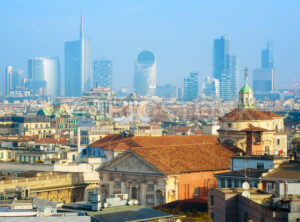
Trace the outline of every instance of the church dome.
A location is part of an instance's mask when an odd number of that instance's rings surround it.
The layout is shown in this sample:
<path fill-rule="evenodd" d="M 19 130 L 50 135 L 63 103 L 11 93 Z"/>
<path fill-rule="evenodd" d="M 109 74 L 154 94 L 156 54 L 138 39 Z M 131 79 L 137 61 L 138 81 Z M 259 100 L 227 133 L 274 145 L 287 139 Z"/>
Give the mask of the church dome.
<path fill-rule="evenodd" d="M 244 86 L 240 89 L 240 93 L 245 93 L 243 94 L 249 93 L 253 93 L 253 90 L 248 86 L 247 81 L 246 81 Z"/>

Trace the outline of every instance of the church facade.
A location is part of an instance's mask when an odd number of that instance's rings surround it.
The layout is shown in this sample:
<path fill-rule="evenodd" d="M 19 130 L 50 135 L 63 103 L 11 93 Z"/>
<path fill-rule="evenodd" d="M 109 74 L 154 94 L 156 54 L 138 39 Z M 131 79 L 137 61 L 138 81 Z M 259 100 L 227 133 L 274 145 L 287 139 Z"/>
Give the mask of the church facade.
<path fill-rule="evenodd" d="M 241 89 L 239 93 L 239 102 L 238 107 L 229 113 L 219 119 L 220 121 L 219 138 L 220 142 L 230 145 L 234 145 L 246 152 L 247 150 L 247 137 L 246 135 L 249 129 L 259 129 L 261 136 L 259 143 L 262 147 L 260 155 L 268 154 L 269 155 L 287 155 L 287 134 L 284 129 L 284 117 L 280 115 L 270 112 L 265 112 L 255 109 L 253 93 L 252 89 L 248 86 L 247 81 L 247 72 L 245 75 L 245 85 Z"/>

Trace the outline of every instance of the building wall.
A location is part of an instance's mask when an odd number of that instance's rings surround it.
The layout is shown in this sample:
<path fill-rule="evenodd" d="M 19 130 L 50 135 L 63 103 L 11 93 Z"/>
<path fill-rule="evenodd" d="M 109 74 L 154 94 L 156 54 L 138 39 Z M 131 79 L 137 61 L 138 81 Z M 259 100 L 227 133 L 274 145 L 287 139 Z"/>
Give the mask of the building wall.
<path fill-rule="evenodd" d="M 211 189 L 217 187 L 217 180 L 214 176 L 214 174 L 226 172 L 230 171 L 228 170 L 221 170 L 219 171 L 210 171 L 202 172 L 186 173 L 182 174 L 179 176 L 178 189 L 178 200 L 193 199 L 194 197 L 195 188 L 200 188 L 200 196 L 198 197 L 207 197 L 208 188 L 209 189 Z"/>

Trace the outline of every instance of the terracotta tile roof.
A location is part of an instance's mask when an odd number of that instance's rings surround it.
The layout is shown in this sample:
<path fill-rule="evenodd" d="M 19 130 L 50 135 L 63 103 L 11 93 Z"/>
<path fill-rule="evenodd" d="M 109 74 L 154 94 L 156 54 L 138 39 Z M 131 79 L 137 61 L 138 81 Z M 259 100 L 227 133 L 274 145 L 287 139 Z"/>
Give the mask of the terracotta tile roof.
<path fill-rule="evenodd" d="M 170 175 L 174 174 L 178 174 L 188 172 L 194 172 L 226 169 L 230 169 L 230 157 L 234 155 L 235 153 L 227 149 L 226 147 L 219 143 L 215 143 L 213 144 L 193 144 L 185 145 L 169 146 L 165 146 L 146 148 L 132 148 L 133 151 L 159 169 L 166 174 Z"/>
<path fill-rule="evenodd" d="M 259 127 L 253 126 L 252 124 L 248 124 L 248 128 L 246 128 L 240 131 L 248 132 L 246 131 L 257 131 L 261 132 L 268 131 L 267 129 Z"/>
<path fill-rule="evenodd" d="M 234 110 L 228 113 L 224 116 L 219 119 L 222 120 L 270 120 L 274 118 L 275 117 L 281 117 L 283 116 L 270 112 L 265 112 L 259 111 L 255 109 L 234 109 Z"/>
<path fill-rule="evenodd" d="M 99 140 L 89 145 L 90 147 L 101 148 L 109 150 L 126 150 L 130 148 L 139 147 L 167 146 L 169 145 L 190 144 L 200 144 L 217 143 L 217 136 L 207 135 L 175 135 L 153 136 L 139 136 L 123 137 L 119 134 L 111 134 L 113 135 L 108 135 L 102 139 Z"/>

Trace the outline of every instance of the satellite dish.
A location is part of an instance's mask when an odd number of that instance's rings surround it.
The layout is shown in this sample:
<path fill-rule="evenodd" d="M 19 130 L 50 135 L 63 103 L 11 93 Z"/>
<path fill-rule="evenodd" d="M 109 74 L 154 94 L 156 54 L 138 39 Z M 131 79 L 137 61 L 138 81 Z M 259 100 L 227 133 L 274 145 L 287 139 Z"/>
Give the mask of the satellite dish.
<path fill-rule="evenodd" d="M 249 199 L 250 197 L 250 192 L 247 190 L 246 190 L 242 192 L 242 196 Z"/>
<path fill-rule="evenodd" d="M 250 187 L 248 182 L 244 182 L 242 185 L 242 187 L 244 190 L 248 190 L 249 188 Z"/>

